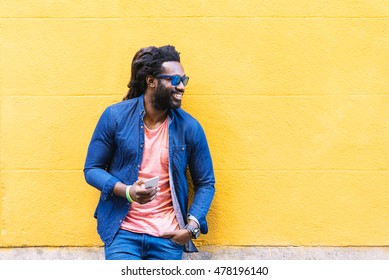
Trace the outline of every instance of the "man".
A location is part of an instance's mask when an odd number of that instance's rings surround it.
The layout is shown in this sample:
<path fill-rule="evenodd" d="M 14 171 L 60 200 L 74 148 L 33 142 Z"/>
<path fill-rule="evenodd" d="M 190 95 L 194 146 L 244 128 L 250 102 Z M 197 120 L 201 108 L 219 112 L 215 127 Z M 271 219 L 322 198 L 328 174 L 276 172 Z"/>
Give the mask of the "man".
<path fill-rule="evenodd" d="M 151 46 L 139 50 L 133 57 L 131 79 L 128 85 L 129 92 L 122 102 L 109 106 L 101 115 L 89 145 L 84 171 L 86 181 L 101 192 L 95 215 L 98 224 L 97 229 L 104 245 L 106 259 L 182 259 L 183 251 L 190 252 L 198 251 L 191 240 L 208 232 L 206 217 L 215 192 L 214 186 L 215 182 L 211 156 L 203 129 L 196 120 L 180 108 L 185 89 L 189 79 L 180 62 L 180 57 L 174 46 L 164 46 L 159 48 Z M 193 202 L 188 206 L 188 184 L 186 178 L 187 166 L 193 179 L 194 191 Z M 144 181 L 155 176 L 159 177 L 158 185 L 147 189 Z"/>

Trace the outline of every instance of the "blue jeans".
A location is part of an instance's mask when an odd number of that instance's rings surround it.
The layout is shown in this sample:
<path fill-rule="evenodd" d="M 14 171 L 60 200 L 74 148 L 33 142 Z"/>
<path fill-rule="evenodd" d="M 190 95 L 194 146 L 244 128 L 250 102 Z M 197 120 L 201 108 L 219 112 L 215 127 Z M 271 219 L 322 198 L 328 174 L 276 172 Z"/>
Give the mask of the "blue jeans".
<path fill-rule="evenodd" d="M 184 246 L 178 244 L 170 239 L 156 237 L 146 234 L 133 233 L 126 230 L 119 229 L 113 241 L 109 246 L 105 245 L 105 259 L 108 260 L 181 260 L 183 252 Z"/>

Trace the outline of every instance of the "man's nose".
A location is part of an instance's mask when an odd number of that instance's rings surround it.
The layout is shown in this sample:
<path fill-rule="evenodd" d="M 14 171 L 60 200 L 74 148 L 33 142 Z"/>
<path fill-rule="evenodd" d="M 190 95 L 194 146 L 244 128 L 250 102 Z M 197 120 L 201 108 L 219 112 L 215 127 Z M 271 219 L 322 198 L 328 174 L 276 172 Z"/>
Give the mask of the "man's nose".
<path fill-rule="evenodd" d="M 176 90 L 182 92 L 186 91 L 185 90 L 185 86 L 181 80 L 180 83 L 176 86 Z"/>

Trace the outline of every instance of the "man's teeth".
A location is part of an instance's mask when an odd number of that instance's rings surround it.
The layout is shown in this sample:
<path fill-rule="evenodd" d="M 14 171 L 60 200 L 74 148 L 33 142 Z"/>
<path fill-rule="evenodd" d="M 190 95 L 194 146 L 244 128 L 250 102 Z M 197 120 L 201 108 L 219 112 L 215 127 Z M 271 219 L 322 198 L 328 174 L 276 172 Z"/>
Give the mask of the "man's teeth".
<path fill-rule="evenodd" d="M 183 95 L 184 94 L 180 94 L 176 93 L 172 95 L 177 99 L 182 99 Z"/>

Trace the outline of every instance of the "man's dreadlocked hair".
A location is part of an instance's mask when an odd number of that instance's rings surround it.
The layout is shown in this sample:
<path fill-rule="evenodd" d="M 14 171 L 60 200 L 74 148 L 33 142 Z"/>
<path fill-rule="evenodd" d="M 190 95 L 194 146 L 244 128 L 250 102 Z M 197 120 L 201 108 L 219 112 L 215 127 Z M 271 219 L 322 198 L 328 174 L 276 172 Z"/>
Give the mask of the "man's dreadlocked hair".
<path fill-rule="evenodd" d="M 164 62 L 173 61 L 180 62 L 180 55 L 176 50 L 174 46 L 168 45 L 159 48 L 152 46 L 140 49 L 135 55 L 132 61 L 131 74 L 131 79 L 128 85 L 129 90 L 127 94 L 122 100 L 126 100 L 138 97 L 145 93 L 147 86 L 146 81 L 146 77 L 149 75 L 155 76 L 162 73 L 163 69 L 162 65 Z"/>

